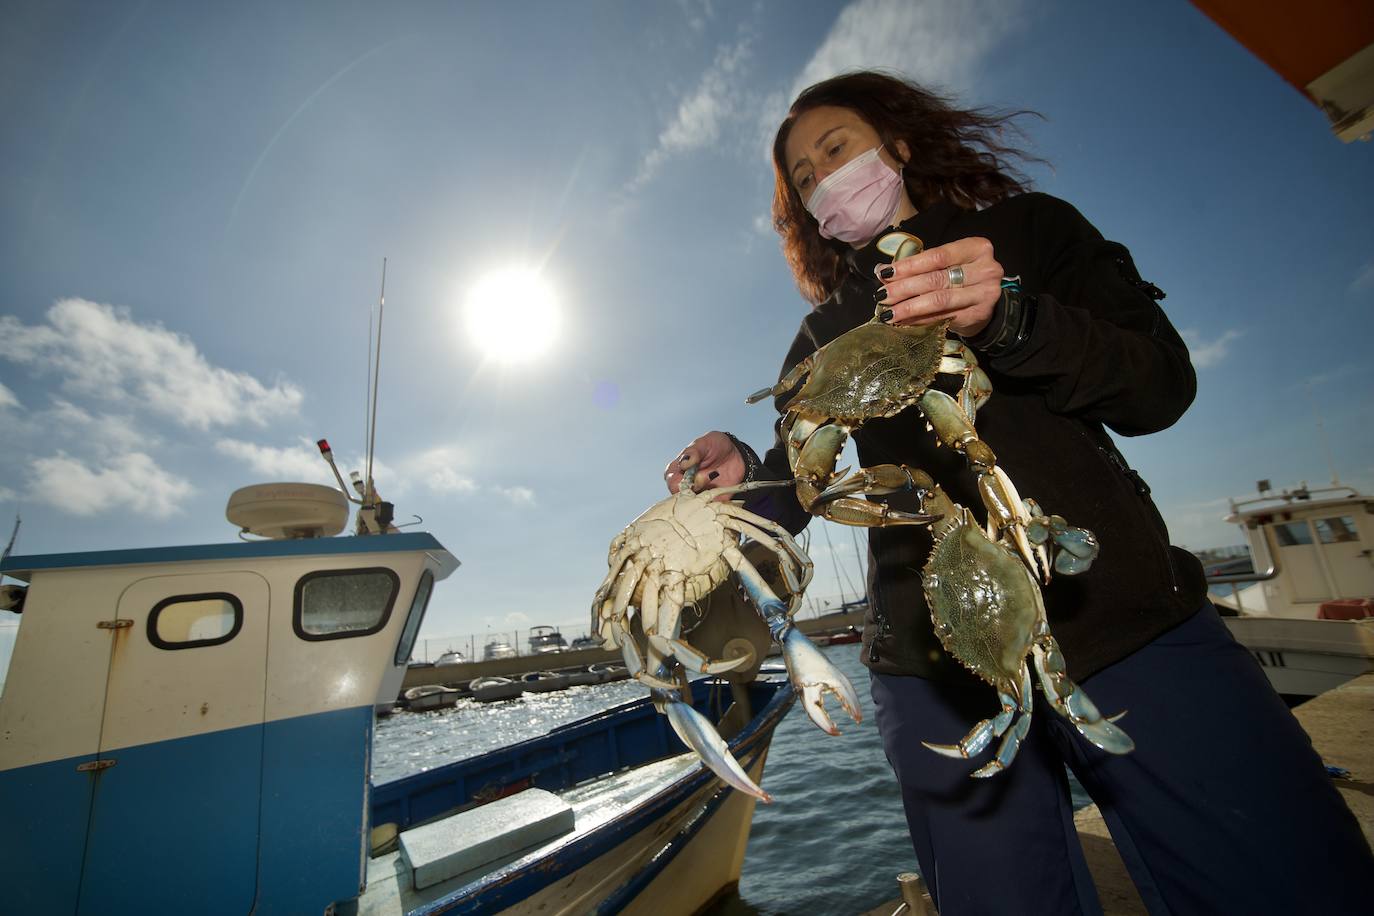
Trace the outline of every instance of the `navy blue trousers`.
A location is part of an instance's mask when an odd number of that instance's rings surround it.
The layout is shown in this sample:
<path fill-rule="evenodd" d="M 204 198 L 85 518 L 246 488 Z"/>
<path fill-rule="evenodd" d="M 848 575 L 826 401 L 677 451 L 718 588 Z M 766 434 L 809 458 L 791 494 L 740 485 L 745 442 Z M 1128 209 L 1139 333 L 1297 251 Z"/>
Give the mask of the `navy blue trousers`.
<path fill-rule="evenodd" d="M 969 779 L 970 771 L 990 759 L 990 750 L 974 761 L 947 759 L 921 746 L 921 740 L 952 744 L 998 707 L 992 688 L 953 688 L 914 677 L 873 674 L 872 693 L 887 756 L 899 780 L 915 854 L 941 916 L 969 914 L 1097 914 L 1102 912 L 1073 823 L 1066 764 L 1096 802 L 1150 913 L 1374 914 L 1374 858 L 1353 815 L 1335 790 L 1306 733 L 1270 686 L 1258 664 L 1232 637 L 1210 603 L 1198 614 L 1080 685 L 1105 715 L 1129 711 L 1118 723 L 1136 742 L 1135 752 L 1117 757 L 1096 749 L 1050 708 L 1037 688 L 1032 727 L 1010 769 L 986 779 Z"/>

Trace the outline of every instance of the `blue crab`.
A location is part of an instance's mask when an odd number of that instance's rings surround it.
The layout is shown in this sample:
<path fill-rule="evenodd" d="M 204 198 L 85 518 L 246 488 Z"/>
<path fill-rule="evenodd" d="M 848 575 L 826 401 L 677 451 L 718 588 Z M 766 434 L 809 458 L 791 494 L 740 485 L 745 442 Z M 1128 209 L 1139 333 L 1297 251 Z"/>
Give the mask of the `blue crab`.
<path fill-rule="evenodd" d="M 971 350 L 948 336 L 948 321 L 913 327 L 888 325 L 877 314 L 819 349 L 773 385 L 749 396 L 749 403 L 782 396 L 801 386 L 783 407 L 786 448 L 800 502 L 809 512 L 837 522 L 860 526 L 930 525 L 935 543 L 922 575 L 936 633 L 950 654 L 997 690 L 1003 710 L 978 724 L 956 745 L 926 745 L 939 753 L 968 758 L 982 753 L 997 736 L 1002 739 L 993 760 L 972 774 L 981 778 L 1010 765 L 1029 727 L 1033 698 L 1027 656 L 1032 656 L 1045 698 L 1091 742 L 1110 753 L 1127 753 L 1134 747 L 1128 735 L 1098 712 L 1079 687 L 1068 678 L 1063 657 L 1050 631 L 1037 578 L 1049 583 L 1052 570 L 1070 576 L 1088 570 L 1099 549 L 1093 533 L 1046 515 L 1033 500 L 1023 499 L 973 426 L 977 411 L 993 393 Z M 987 516 L 986 528 L 977 524 L 971 512 L 951 501 L 923 470 L 893 463 L 837 473 L 835 466 L 848 435 L 868 420 L 892 416 L 913 405 L 921 411 L 940 443 L 958 450 L 973 469 Z M 894 259 L 920 253 L 922 242 L 908 233 L 892 232 L 879 239 L 878 250 Z M 920 512 L 905 512 L 865 498 L 913 490 L 921 496 Z M 929 386 L 940 372 L 963 377 L 955 397 Z"/>
<path fill-rule="evenodd" d="M 686 471 L 678 492 L 651 506 L 610 542 L 609 568 L 592 601 L 592 626 L 608 648 L 620 648 L 632 675 L 648 687 L 658 709 L 665 714 L 676 732 L 724 782 L 765 802 L 772 799 L 747 776 L 710 723 L 689 702 L 687 671 L 721 675 L 751 662 L 750 654 L 722 659 L 709 658 L 682 636 L 683 609 L 702 600 L 734 573 L 746 596 L 766 623 L 809 717 L 827 734 L 839 734 L 825 707 L 824 698 L 831 694 L 857 723 L 862 717 L 856 692 L 846 677 L 791 623 L 813 571 L 812 562 L 786 529 L 731 502 L 717 499 L 765 486 L 791 485 L 791 481 L 764 481 L 694 493 L 692 488 L 696 467 Z M 744 536 L 771 550 L 778 563 L 787 601 L 779 597 L 740 549 Z"/>

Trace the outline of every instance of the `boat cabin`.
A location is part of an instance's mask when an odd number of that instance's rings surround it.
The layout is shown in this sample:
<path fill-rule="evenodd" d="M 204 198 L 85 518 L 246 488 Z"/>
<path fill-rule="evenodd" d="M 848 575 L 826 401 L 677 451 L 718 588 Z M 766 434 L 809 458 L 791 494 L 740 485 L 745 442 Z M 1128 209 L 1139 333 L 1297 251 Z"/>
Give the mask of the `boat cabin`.
<path fill-rule="evenodd" d="M 1238 613 L 1311 618 L 1347 615 L 1343 602 L 1358 608 L 1360 600 L 1374 597 L 1374 500 L 1349 487 L 1313 489 L 1304 486 L 1244 501 L 1233 501 L 1227 521 L 1243 526 L 1257 571 L 1249 580 L 1258 580 L 1253 586 L 1217 600 Z"/>
<path fill-rule="evenodd" d="M 10 557 L 0 566 L 23 613 L 0 705 L 0 821 L 15 841 L 0 863 L 6 913 L 147 913 L 194 912 L 316 914 L 360 894 L 368 858 L 369 761 L 375 705 L 395 699 L 435 581 L 446 578 L 459 564 L 431 535 L 401 533 L 374 536 L 306 537 L 212 545 Z"/>

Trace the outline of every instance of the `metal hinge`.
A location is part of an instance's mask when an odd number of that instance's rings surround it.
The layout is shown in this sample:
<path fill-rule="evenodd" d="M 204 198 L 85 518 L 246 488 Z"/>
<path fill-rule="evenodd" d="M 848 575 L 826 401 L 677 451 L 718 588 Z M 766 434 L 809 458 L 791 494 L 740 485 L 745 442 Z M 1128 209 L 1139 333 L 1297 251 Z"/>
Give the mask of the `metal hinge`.
<path fill-rule="evenodd" d="M 104 770 L 113 767 L 116 763 L 116 759 L 106 758 L 81 764 L 76 767 L 77 772 L 87 772 Z"/>
<path fill-rule="evenodd" d="M 99 621 L 97 624 L 98 628 L 107 629 L 121 629 L 131 627 L 135 621 L 131 619 L 117 618 L 112 620 Z"/>

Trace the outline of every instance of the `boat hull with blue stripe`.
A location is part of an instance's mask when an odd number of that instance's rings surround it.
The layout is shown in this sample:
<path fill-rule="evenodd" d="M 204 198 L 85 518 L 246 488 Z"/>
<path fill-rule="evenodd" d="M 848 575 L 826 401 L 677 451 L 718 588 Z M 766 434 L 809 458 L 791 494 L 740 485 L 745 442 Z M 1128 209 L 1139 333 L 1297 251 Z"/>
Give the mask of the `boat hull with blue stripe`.
<path fill-rule="evenodd" d="M 374 788 L 369 781 L 374 708 L 395 698 L 434 584 L 455 570 L 458 561 L 429 534 L 393 534 L 7 558 L 0 573 L 26 584 L 20 626 L 0 705 L 0 821 L 17 841 L 0 863 L 6 914 L 171 913 L 225 914 L 563 912 L 692 912 L 738 878 L 754 802 L 726 788 L 685 749 L 647 700 L 603 713 L 538 739 Z M 387 841 L 523 791 L 552 793 L 573 811 L 574 827 L 474 870 L 417 888 L 406 854 L 385 849 Z M 763 678 L 748 686 L 697 683 L 695 703 L 719 722 L 754 780 L 760 779 L 773 729 L 794 700 L 785 678 Z"/>

